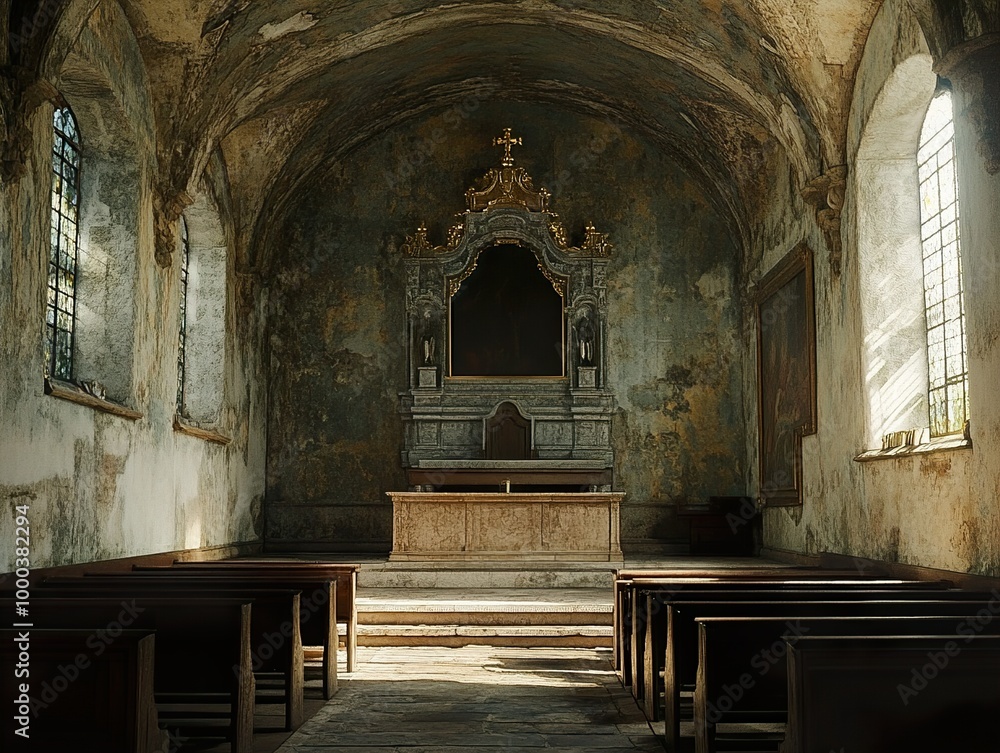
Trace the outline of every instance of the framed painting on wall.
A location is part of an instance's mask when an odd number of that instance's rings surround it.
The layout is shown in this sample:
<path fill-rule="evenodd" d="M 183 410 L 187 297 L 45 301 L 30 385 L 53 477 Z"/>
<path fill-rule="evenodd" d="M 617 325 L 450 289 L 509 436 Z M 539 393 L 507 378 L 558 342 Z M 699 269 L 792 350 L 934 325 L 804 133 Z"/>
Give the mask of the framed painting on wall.
<path fill-rule="evenodd" d="M 760 283 L 756 297 L 758 415 L 759 427 L 759 480 L 761 501 L 764 506 L 802 505 L 802 437 L 816 432 L 816 351 L 812 251 L 804 244 L 800 244 L 770 271 Z"/>

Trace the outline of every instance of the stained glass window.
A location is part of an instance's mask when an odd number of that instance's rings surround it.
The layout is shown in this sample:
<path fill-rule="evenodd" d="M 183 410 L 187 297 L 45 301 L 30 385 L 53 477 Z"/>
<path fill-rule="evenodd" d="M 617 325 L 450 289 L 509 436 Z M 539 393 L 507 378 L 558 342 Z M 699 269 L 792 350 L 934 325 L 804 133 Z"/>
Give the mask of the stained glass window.
<path fill-rule="evenodd" d="M 920 192 L 921 226 L 925 311 L 926 315 L 930 429 L 931 437 L 961 432 L 968 417 L 968 377 L 964 312 L 964 294 L 960 248 L 958 183 L 956 173 L 952 100 L 950 92 L 942 89 L 932 100 L 923 124 L 917 157 Z"/>
<path fill-rule="evenodd" d="M 68 380 L 73 378 L 73 353 L 76 316 L 76 292 L 79 234 L 80 172 L 81 161 L 80 136 L 76 121 L 69 107 L 56 107 L 53 117 L 53 136 L 50 247 L 48 270 L 46 314 L 45 365 L 47 376 Z"/>

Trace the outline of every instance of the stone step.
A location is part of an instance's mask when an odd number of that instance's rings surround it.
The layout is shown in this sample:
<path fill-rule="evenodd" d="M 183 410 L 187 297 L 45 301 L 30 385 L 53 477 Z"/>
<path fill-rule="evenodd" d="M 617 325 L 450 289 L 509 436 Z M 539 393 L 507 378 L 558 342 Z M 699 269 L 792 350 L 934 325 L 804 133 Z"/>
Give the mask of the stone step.
<path fill-rule="evenodd" d="M 381 566 L 365 565 L 358 574 L 358 588 L 397 588 L 494 589 L 498 588 L 531 589 L 598 588 L 612 590 L 614 568 L 605 563 L 583 567 L 576 563 L 571 567 L 558 567 L 553 563 L 528 568 L 523 564 L 501 563 L 471 567 L 464 563 L 439 563 L 416 566 L 411 563 L 400 564 L 387 563 Z"/>
<path fill-rule="evenodd" d="M 452 624 L 485 626 L 501 624 L 523 626 L 612 626 L 612 612 L 529 612 L 525 611 L 513 612 L 464 612 L 452 611 L 411 613 L 396 611 L 384 612 L 364 611 L 358 610 L 358 624 L 367 626 L 390 625 L 447 625 Z"/>
<path fill-rule="evenodd" d="M 551 626 L 493 625 L 358 625 L 358 644 L 364 646 L 443 646 L 452 647 L 474 645 L 521 647 L 610 647 L 612 639 L 612 627 L 600 625 Z"/>
<path fill-rule="evenodd" d="M 467 645 L 601 647 L 611 645 L 612 597 L 610 589 L 533 589 L 359 588 L 357 598 L 359 645 L 378 646 L 433 645 L 454 647 Z"/>
<path fill-rule="evenodd" d="M 612 625 L 611 592 L 603 589 L 359 589 L 357 600 L 358 623 L 368 625 L 512 625 L 525 626 Z"/>

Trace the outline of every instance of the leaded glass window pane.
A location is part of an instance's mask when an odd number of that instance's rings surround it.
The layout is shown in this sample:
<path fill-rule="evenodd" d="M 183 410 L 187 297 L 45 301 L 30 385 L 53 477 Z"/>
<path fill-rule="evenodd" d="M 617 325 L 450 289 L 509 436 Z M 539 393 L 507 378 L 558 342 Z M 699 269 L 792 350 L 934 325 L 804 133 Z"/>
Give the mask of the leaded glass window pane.
<path fill-rule="evenodd" d="M 56 107 L 53 117 L 53 135 L 50 248 L 46 306 L 45 369 L 47 376 L 68 380 L 73 378 L 73 341 L 75 328 L 77 263 L 79 240 L 79 212 L 81 152 L 79 132 L 75 118 L 68 107 Z"/>
<path fill-rule="evenodd" d="M 950 92 L 942 90 L 932 100 L 924 122 L 917 156 L 920 204 L 929 381 L 930 428 L 932 437 L 960 432 L 968 418 L 966 345 L 960 240 L 958 187 L 955 162 L 953 111 Z"/>
<path fill-rule="evenodd" d="M 177 413 L 185 415 L 184 407 L 186 346 L 186 323 L 189 261 L 190 257 L 190 247 L 186 222 L 182 216 L 180 224 L 182 246 L 181 255 L 180 290 L 180 309 L 178 341 L 178 358 Z"/>

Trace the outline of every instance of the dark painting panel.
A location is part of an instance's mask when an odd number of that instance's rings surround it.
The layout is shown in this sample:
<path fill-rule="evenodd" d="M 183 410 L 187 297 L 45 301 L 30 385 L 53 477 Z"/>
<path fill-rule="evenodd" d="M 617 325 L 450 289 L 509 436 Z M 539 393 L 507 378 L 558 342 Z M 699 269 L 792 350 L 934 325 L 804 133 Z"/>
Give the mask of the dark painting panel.
<path fill-rule="evenodd" d="M 815 344 L 811 253 L 804 245 L 791 253 L 762 283 L 757 305 L 760 466 L 761 498 L 766 505 L 796 505 L 802 502 L 801 437 L 815 432 L 816 423 Z"/>
<path fill-rule="evenodd" d="M 539 269 L 539 263 L 532 250 L 505 244 L 491 247 L 481 252 L 475 269 L 451 299 L 450 332 L 451 375 L 463 377 L 563 376 L 563 300 Z"/>

